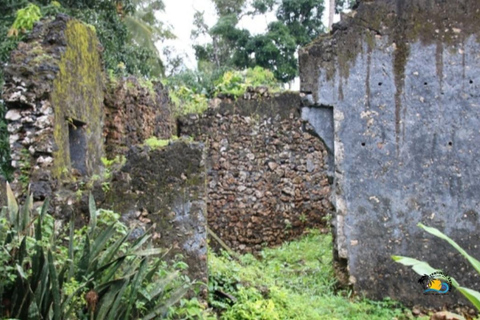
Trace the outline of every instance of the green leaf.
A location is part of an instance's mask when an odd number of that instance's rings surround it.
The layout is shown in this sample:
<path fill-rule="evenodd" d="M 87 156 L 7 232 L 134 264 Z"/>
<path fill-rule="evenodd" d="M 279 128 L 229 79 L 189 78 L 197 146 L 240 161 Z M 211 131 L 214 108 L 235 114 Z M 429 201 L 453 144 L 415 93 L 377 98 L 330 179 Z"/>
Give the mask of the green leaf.
<path fill-rule="evenodd" d="M 150 249 L 146 249 L 138 251 L 133 252 L 130 254 L 137 256 L 148 256 L 157 255 L 161 254 L 166 251 L 165 249 L 157 248 L 148 248 Z"/>
<path fill-rule="evenodd" d="M 132 283 L 131 284 L 131 293 L 129 299 L 127 300 L 128 304 L 128 305 L 124 318 L 126 320 L 130 319 L 130 313 L 137 298 L 138 287 L 142 284 L 148 266 L 147 263 L 147 258 L 144 258 L 140 264 L 140 267 L 139 267 L 137 272 L 133 279 Z"/>
<path fill-rule="evenodd" d="M 150 291 L 150 295 L 152 299 L 153 299 L 163 292 L 166 286 L 174 280 L 178 275 L 178 270 L 167 275 L 167 277 L 156 282 L 156 286 Z"/>
<path fill-rule="evenodd" d="M 114 277 L 116 273 L 122 265 L 125 260 L 126 260 L 126 256 L 121 256 L 115 260 L 101 267 L 94 272 L 93 277 L 96 278 L 101 278 L 103 282 L 110 281 L 110 279 Z"/>
<path fill-rule="evenodd" d="M 187 293 L 188 289 L 187 288 L 179 287 L 181 288 L 177 288 L 173 293 L 172 292 L 169 299 L 163 303 L 159 304 L 152 312 L 143 318 L 143 320 L 158 319 L 158 316 L 161 316 L 167 312 L 168 308 L 175 304 Z"/>
<path fill-rule="evenodd" d="M 424 262 L 411 258 L 399 256 L 392 256 L 393 260 L 406 266 L 411 266 L 414 271 L 420 275 L 425 275 L 431 274 L 440 270 L 433 269 L 428 263 Z M 453 278 L 451 278 L 453 286 L 458 290 L 480 311 L 480 293 L 471 289 L 465 288 L 460 286 L 457 281 Z"/>
<path fill-rule="evenodd" d="M 89 267 L 90 259 L 90 239 L 88 233 L 85 234 L 84 243 L 82 257 L 81 257 L 77 267 L 78 267 L 76 278 L 77 281 L 81 281 L 83 276 L 86 275 L 87 271 Z"/>
<path fill-rule="evenodd" d="M 89 208 L 90 218 L 89 225 L 90 231 L 90 236 L 92 236 L 95 229 L 97 225 L 97 211 L 95 203 L 95 201 L 92 194 L 90 192 L 89 197 Z"/>
<path fill-rule="evenodd" d="M 29 256 L 28 255 L 26 241 L 27 241 L 27 237 L 23 237 L 20 247 L 17 253 L 18 254 L 16 258 L 19 263 L 22 264 L 24 259 Z"/>
<path fill-rule="evenodd" d="M 116 318 L 123 312 L 120 310 L 125 308 L 124 306 L 120 307 L 120 305 L 122 302 L 124 295 L 125 292 L 128 287 L 129 283 L 129 281 L 125 281 L 125 282 L 120 291 L 119 291 L 115 300 L 111 306 L 110 311 L 108 315 L 108 320 L 112 320 Z"/>
<path fill-rule="evenodd" d="M 74 266 L 75 268 L 74 261 L 74 231 L 75 227 L 74 218 L 72 215 L 70 222 L 69 229 L 69 237 L 68 254 L 68 258 L 69 258 L 67 262 L 69 265 L 68 279 L 72 279 L 74 276 Z"/>
<path fill-rule="evenodd" d="M 422 275 L 427 274 L 427 275 L 435 272 L 440 271 L 440 270 L 432 268 L 428 263 L 411 258 L 407 257 L 393 255 L 392 258 L 395 261 L 406 266 L 411 266 L 412 268 L 417 274 Z"/>
<path fill-rule="evenodd" d="M 6 186 L 7 202 L 7 207 L 8 207 L 10 223 L 16 228 L 19 226 L 15 223 L 17 219 L 18 207 L 18 205 L 12 190 L 9 183 L 7 182 Z"/>
<path fill-rule="evenodd" d="M 475 307 L 479 312 L 480 310 L 480 293 L 477 291 L 470 289 L 462 287 L 457 287 L 457 290 L 459 290 Z"/>
<path fill-rule="evenodd" d="M 104 248 L 106 244 L 111 238 L 112 236 L 115 232 L 115 226 L 116 222 L 114 222 L 99 234 L 95 239 L 92 245 L 92 249 L 90 253 L 91 257 L 90 258 L 90 262 L 94 261 L 93 260 L 98 258 L 97 256 Z"/>
<path fill-rule="evenodd" d="M 60 290 L 59 283 L 56 270 L 55 269 L 54 263 L 54 259 L 51 251 L 49 249 L 48 254 L 48 261 L 50 277 L 51 285 L 51 289 L 53 297 L 53 312 L 54 320 L 61 320 L 61 305 Z"/>
<path fill-rule="evenodd" d="M 22 279 L 27 280 L 28 280 L 28 276 L 20 265 L 16 264 L 16 267 L 18 272 Z"/>
<path fill-rule="evenodd" d="M 33 198 L 32 196 L 29 192 L 23 206 L 22 214 L 20 224 L 20 229 L 18 230 L 22 230 L 25 235 L 29 235 L 30 233 L 25 230 L 29 227 L 30 223 L 30 218 L 31 214 L 30 213 L 33 206 Z"/>
<path fill-rule="evenodd" d="M 128 284 L 129 279 L 119 279 L 103 285 L 106 287 L 107 291 L 102 297 L 99 302 L 97 306 L 97 313 L 95 319 L 105 319 L 108 313 L 111 309 L 114 302 L 116 296 L 122 289 L 124 285 Z M 98 288 L 97 292 L 100 293 L 101 289 L 102 288 Z"/>
<path fill-rule="evenodd" d="M 145 281 L 149 283 L 152 281 L 153 277 L 158 270 L 162 262 L 161 258 L 160 260 L 159 258 L 156 263 L 155 263 L 148 273 L 145 278 Z"/>
<path fill-rule="evenodd" d="M 47 198 L 42 205 L 40 215 L 37 221 L 35 233 L 35 238 L 37 241 L 41 241 L 42 239 L 42 226 L 45 215 L 46 215 L 49 204 L 49 200 Z"/>
<path fill-rule="evenodd" d="M 48 312 L 48 309 L 43 311 L 42 307 L 46 305 L 46 300 L 48 300 L 48 294 L 47 290 L 49 290 L 49 284 L 48 280 L 49 272 L 49 268 L 47 263 L 45 263 L 45 259 L 42 259 L 42 261 L 39 265 L 40 270 L 38 278 L 35 284 L 36 288 L 34 292 L 35 299 L 37 304 L 40 308 L 42 312 Z"/>
<path fill-rule="evenodd" d="M 453 240 L 446 235 L 441 232 L 437 229 L 432 227 L 428 227 L 424 225 L 421 223 L 419 223 L 418 226 L 426 231 L 431 234 L 437 237 L 445 240 L 451 245 L 467 259 L 478 273 L 480 273 L 480 261 L 471 256 L 463 249 Z"/>
<path fill-rule="evenodd" d="M 35 301 L 31 301 L 28 311 L 28 320 L 32 320 L 41 319 L 41 317 L 39 309 L 37 304 Z"/>
<path fill-rule="evenodd" d="M 132 231 L 130 230 L 127 234 L 119 239 L 112 245 L 107 248 L 100 259 L 99 260 L 100 265 L 102 266 L 111 262 L 112 259 L 118 254 L 122 244 L 126 242 Z"/>
<path fill-rule="evenodd" d="M 140 249 L 144 243 L 150 239 L 151 237 L 150 233 L 149 235 L 149 230 L 147 230 L 142 236 L 135 240 L 130 248 L 129 252 L 134 252 Z"/>
<path fill-rule="evenodd" d="M 71 300 L 75 297 L 77 297 L 83 290 L 86 287 L 93 281 L 93 278 L 86 280 L 82 285 L 81 285 L 70 295 L 66 297 L 63 301 L 61 306 L 61 310 L 65 310 L 65 309 L 68 305 L 69 307 L 68 309 L 63 316 L 64 319 L 70 319 L 70 315 L 73 310 L 74 306 L 75 305 L 69 305 Z"/>

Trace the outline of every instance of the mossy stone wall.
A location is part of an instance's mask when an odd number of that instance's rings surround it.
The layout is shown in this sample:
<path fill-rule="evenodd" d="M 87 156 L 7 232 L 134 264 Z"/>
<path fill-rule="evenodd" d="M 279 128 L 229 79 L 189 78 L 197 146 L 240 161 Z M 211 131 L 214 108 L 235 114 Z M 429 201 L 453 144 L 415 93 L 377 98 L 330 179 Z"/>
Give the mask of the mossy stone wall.
<path fill-rule="evenodd" d="M 41 201 L 50 196 L 53 207 L 59 201 L 71 202 L 76 187 L 67 192 L 55 192 L 62 188 L 64 183 L 73 183 L 100 172 L 101 168 L 101 159 L 103 155 L 104 79 L 101 61 L 101 47 L 92 28 L 65 15 L 59 15 L 55 20 L 43 20 L 37 23 L 26 41 L 19 44 L 17 49 L 12 52 L 11 60 L 5 69 L 5 83 L 3 95 L 8 111 L 6 115 L 10 137 L 10 146 L 12 157 L 12 165 L 15 169 L 12 186 L 18 196 L 25 193 L 29 182 L 35 201 Z M 84 169 L 82 173 L 72 169 L 71 151 L 80 154 Z M 76 129 L 81 136 L 82 144 L 70 148 L 70 127 Z"/>
<path fill-rule="evenodd" d="M 104 117 L 103 98 L 103 73 L 99 51 L 99 45 L 94 29 L 76 20 L 68 20 L 64 31 L 66 44 L 65 50 L 58 64 L 58 71 L 53 82 L 53 89 L 51 95 L 51 100 L 55 118 L 54 125 L 54 138 L 57 148 L 54 155 L 53 178 L 61 178 L 71 167 L 71 162 L 69 148 L 69 123 L 78 127 L 77 121 L 85 123 L 84 130 L 86 134 L 87 149 L 86 155 L 88 174 L 97 174 L 101 163 L 100 159 L 103 154 L 103 121 Z"/>
<path fill-rule="evenodd" d="M 206 174 L 204 154 L 204 144 L 188 142 L 178 140 L 163 148 L 153 149 L 138 146 L 132 147 L 126 156 L 126 163 L 114 174 L 110 190 L 96 198 L 101 201 L 98 205 L 103 208 L 111 209 L 122 215 L 122 220 L 134 230 L 133 237 L 140 235 L 152 228 L 153 239 L 156 246 L 170 249 L 166 259 L 173 260 L 177 254 L 183 254 L 183 261 L 189 265 L 188 274 L 190 278 L 206 283 L 208 279 L 207 272 L 207 233 L 206 226 L 207 222 L 206 201 Z M 206 289 L 202 288 L 201 297 L 206 298 Z"/>

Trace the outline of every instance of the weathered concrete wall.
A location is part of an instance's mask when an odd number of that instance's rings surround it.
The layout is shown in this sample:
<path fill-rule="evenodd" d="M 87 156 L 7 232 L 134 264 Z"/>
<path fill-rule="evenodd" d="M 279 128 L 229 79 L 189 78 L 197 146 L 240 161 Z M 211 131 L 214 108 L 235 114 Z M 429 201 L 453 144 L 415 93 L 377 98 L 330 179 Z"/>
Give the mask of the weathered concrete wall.
<path fill-rule="evenodd" d="M 335 220 L 336 254 L 354 288 L 369 297 L 379 299 L 389 296 L 410 305 L 417 304 L 433 307 L 466 302 L 457 292 L 447 296 L 425 296 L 417 282 L 418 276 L 411 270 L 393 262 L 390 255 L 401 255 L 414 257 L 442 270 L 467 287 L 479 289 L 480 280 L 461 256 L 447 244 L 423 232 L 416 226 L 419 222 L 439 228 L 474 256 L 480 259 L 480 152 L 479 146 L 480 110 L 480 37 L 480 4 L 477 0 L 453 1 L 364 1 L 353 14 L 335 27 L 333 33 L 323 36 L 300 52 L 301 91 L 311 95 L 314 105 L 332 106 L 334 111 L 335 192 L 336 215 Z"/>
<path fill-rule="evenodd" d="M 115 174 L 111 183 L 111 189 L 103 196 L 99 196 L 100 206 L 114 211 L 122 215 L 122 219 L 131 227 L 135 229 L 133 235 L 139 235 L 145 232 L 148 228 L 153 227 L 153 237 L 155 245 L 161 248 L 171 249 L 166 258 L 173 259 L 176 254 L 183 254 L 185 263 L 189 265 L 188 274 L 190 278 L 207 283 L 208 279 L 207 273 L 206 212 L 206 175 L 203 144 L 189 143 L 178 141 L 164 148 L 152 151 L 147 148 L 135 147 L 128 152 L 126 164 Z M 201 295 L 206 297 L 205 292 Z"/>
<path fill-rule="evenodd" d="M 252 92 L 234 102 L 223 99 L 217 108 L 210 108 L 202 116 L 192 115 L 179 119 L 179 131 L 181 135 L 189 135 L 200 141 L 208 141 L 207 167 L 208 171 L 208 225 L 230 247 L 241 252 L 255 252 L 266 246 L 275 246 L 301 235 L 305 229 L 323 227 L 327 223 L 324 218 L 332 208 L 329 198 L 330 192 L 330 184 L 325 171 L 325 160 L 327 153 L 323 144 L 318 138 L 302 130 L 304 125 L 299 113 L 301 102 L 299 95 L 293 93 L 277 94 L 270 98 L 262 89 L 263 98 L 259 92 Z M 216 247 L 216 240 L 210 243 Z"/>
<path fill-rule="evenodd" d="M 171 103 L 167 91 L 160 82 L 150 82 L 139 80 L 131 76 L 127 78 L 115 80 L 110 78 L 107 87 L 107 92 L 105 96 L 105 122 L 104 131 L 106 151 L 109 158 L 114 158 L 115 155 L 127 153 L 126 152 L 130 146 L 141 143 L 152 136 L 162 139 L 169 139 L 174 132 L 175 122 L 171 110 Z"/>

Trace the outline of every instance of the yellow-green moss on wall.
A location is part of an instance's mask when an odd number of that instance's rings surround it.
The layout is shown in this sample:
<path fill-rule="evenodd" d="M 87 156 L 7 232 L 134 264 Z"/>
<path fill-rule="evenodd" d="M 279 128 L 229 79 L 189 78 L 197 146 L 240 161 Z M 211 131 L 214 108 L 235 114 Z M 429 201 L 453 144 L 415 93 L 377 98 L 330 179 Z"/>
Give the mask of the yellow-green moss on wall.
<path fill-rule="evenodd" d="M 59 69 L 53 84 L 51 99 L 55 115 L 54 134 L 55 142 L 58 148 L 54 153 L 54 163 L 53 174 L 55 178 L 66 178 L 71 165 L 69 146 L 69 137 L 68 118 L 86 123 L 85 129 L 87 144 L 87 168 L 90 174 L 97 173 L 93 171 L 100 163 L 100 159 L 103 154 L 103 119 L 104 115 L 103 106 L 103 80 L 101 60 L 97 48 L 99 44 L 94 30 L 76 20 L 69 20 L 66 27 L 65 34 L 67 44 L 66 49 L 58 65 Z"/>

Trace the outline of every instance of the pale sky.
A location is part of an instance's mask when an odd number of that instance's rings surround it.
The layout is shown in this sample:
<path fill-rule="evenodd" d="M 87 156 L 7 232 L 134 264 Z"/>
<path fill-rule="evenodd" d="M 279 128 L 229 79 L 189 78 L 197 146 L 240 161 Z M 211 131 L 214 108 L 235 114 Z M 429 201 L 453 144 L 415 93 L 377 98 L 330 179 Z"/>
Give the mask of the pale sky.
<path fill-rule="evenodd" d="M 184 55 L 184 61 L 186 66 L 191 69 L 196 69 L 196 63 L 190 35 L 193 28 L 193 17 L 196 10 L 204 12 L 205 21 L 210 27 L 214 25 L 217 20 L 217 18 L 212 0 L 163 0 L 165 7 L 165 12 L 160 15 L 159 19 L 165 23 L 171 25 L 173 32 L 178 38 L 174 40 L 170 40 L 158 45 L 160 53 L 164 46 L 171 46 L 176 54 Z M 240 21 L 239 26 L 248 30 L 253 34 L 264 33 L 269 23 L 275 19 L 274 13 L 270 13 L 265 16 L 257 16 L 253 19 L 250 17 L 245 17 Z M 324 18 L 326 18 L 326 12 L 328 12 L 328 1 L 324 1 L 327 8 L 324 13 Z"/>

